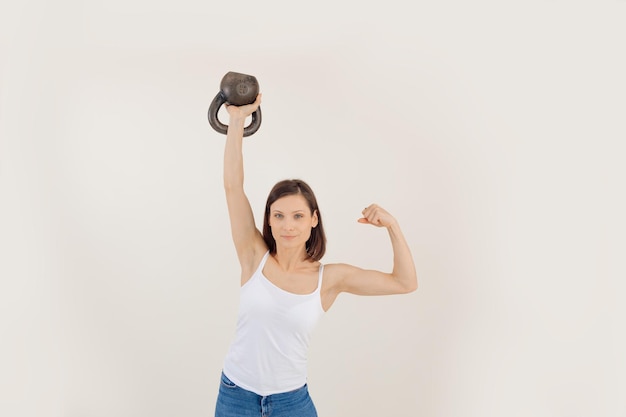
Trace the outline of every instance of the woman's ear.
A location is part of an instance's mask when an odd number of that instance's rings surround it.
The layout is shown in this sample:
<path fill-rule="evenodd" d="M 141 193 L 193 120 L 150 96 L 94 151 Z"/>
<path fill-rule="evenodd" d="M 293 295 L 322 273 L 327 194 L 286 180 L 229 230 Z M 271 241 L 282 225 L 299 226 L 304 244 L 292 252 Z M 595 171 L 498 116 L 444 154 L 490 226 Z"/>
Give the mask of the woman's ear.
<path fill-rule="evenodd" d="M 317 210 L 316 209 L 313 213 L 312 220 L 313 224 L 312 227 L 313 228 L 317 227 L 319 221 L 318 218 Z"/>

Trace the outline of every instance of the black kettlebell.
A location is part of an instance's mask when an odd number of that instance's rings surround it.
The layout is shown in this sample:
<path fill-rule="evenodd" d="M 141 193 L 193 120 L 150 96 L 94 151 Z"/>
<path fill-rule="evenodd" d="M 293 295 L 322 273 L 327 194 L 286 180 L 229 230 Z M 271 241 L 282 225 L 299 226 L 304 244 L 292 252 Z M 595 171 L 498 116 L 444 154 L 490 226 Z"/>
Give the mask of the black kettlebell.
<path fill-rule="evenodd" d="M 254 76 L 233 72 L 229 72 L 221 79 L 220 90 L 211 103 L 208 112 L 208 120 L 213 129 L 222 134 L 227 134 L 227 130 L 228 126 L 221 123 L 218 118 L 218 112 L 221 106 L 225 103 L 237 106 L 245 105 L 253 103 L 259 93 L 259 85 L 257 80 Z M 261 111 L 260 107 L 251 115 L 252 119 L 250 125 L 244 128 L 243 137 L 252 135 L 259 129 L 261 122 Z"/>

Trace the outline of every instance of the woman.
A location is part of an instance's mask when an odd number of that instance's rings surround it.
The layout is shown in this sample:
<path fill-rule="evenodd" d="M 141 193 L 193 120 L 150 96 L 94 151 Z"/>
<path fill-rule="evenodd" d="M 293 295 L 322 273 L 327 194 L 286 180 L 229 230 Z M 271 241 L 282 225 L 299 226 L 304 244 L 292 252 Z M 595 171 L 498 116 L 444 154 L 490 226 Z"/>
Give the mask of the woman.
<path fill-rule="evenodd" d="M 393 269 L 391 273 L 363 269 L 347 264 L 320 264 L 326 242 L 320 213 L 314 194 L 308 185 L 300 180 L 287 180 L 277 183 L 268 196 L 262 233 L 256 228 L 253 213 L 244 191 L 244 177 L 242 147 L 245 119 L 259 107 L 261 100 L 260 94 L 253 104 L 242 106 L 226 105 L 230 120 L 226 140 L 224 160 L 224 184 L 233 240 L 241 267 L 240 305 L 236 335 L 225 358 L 215 413 L 216 417 L 270 416 L 275 417 L 317 417 L 316 409 L 309 395 L 306 382 L 307 351 L 311 332 L 319 319 L 332 305 L 339 293 L 344 292 L 360 295 L 384 295 L 408 293 L 417 290 L 416 271 L 410 250 L 394 217 L 381 207 L 373 204 L 364 209 L 358 222 L 388 229 L 394 255 Z"/>

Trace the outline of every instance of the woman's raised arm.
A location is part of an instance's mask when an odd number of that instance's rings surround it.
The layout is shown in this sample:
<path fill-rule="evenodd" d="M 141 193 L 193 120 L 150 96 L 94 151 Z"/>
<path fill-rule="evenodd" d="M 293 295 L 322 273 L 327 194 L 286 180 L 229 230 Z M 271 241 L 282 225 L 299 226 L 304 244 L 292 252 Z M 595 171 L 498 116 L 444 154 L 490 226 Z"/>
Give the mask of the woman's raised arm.
<path fill-rule="evenodd" d="M 249 105 L 239 106 L 226 105 L 229 116 L 229 123 L 227 133 L 224 157 L 224 185 L 231 227 L 232 237 L 242 269 L 242 280 L 250 275 L 267 249 L 262 236 L 255 224 L 254 217 L 249 201 L 244 191 L 243 150 L 242 152 L 244 125 L 247 117 L 257 109 L 261 102 L 261 95 L 259 94 L 255 102 Z"/>

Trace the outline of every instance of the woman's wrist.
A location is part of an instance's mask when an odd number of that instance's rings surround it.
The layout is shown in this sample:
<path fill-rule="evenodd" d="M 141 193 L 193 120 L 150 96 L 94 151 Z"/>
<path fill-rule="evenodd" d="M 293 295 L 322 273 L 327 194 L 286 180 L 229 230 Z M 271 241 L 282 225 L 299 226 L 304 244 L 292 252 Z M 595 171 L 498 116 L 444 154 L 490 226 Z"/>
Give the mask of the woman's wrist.
<path fill-rule="evenodd" d="M 401 228 L 398 223 L 396 219 L 387 226 L 387 230 L 391 238 L 401 238 L 403 235 Z"/>
<path fill-rule="evenodd" d="M 387 229 L 392 230 L 397 230 L 399 229 L 399 225 L 396 219 L 394 217 L 390 222 L 387 227 Z"/>
<path fill-rule="evenodd" d="M 235 126 L 239 125 L 239 126 L 243 127 L 246 119 L 246 117 L 242 116 L 231 116 L 229 120 L 229 125 Z"/>

